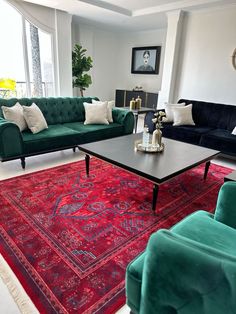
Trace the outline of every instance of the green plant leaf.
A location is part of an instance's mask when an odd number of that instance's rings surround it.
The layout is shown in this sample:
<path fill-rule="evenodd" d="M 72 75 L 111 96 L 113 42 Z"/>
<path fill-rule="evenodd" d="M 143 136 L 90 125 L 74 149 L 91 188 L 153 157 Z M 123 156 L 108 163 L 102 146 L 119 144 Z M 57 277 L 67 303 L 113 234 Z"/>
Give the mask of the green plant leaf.
<path fill-rule="evenodd" d="M 90 84 L 92 84 L 91 76 L 87 74 L 84 74 L 84 72 L 88 72 L 92 67 L 93 65 L 93 61 L 91 57 L 90 56 L 86 57 L 86 54 L 87 50 L 83 48 L 82 49 L 82 45 L 76 44 L 73 51 L 72 52 L 72 74 L 73 78 L 72 79 L 73 87 L 77 87 L 81 90 L 85 90 L 85 88 L 88 88 Z"/>

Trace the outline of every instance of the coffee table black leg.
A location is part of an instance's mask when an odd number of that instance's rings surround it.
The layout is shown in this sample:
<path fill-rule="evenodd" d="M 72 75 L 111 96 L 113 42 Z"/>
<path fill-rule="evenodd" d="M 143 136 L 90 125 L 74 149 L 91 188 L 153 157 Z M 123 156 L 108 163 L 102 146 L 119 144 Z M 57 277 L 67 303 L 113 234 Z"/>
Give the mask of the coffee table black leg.
<path fill-rule="evenodd" d="M 204 178 L 204 180 L 206 180 L 208 172 L 210 165 L 210 161 L 207 161 L 205 165 Z"/>
<path fill-rule="evenodd" d="M 137 133 L 138 117 L 138 114 L 134 114 L 135 123 L 134 130 L 135 128 L 135 133 Z"/>
<path fill-rule="evenodd" d="M 87 178 L 89 175 L 89 169 L 90 157 L 87 153 L 85 156 L 86 170 Z"/>
<path fill-rule="evenodd" d="M 155 212 L 157 200 L 158 195 L 159 187 L 158 185 L 154 184 L 153 189 L 153 195 L 152 208 L 153 212 Z"/>

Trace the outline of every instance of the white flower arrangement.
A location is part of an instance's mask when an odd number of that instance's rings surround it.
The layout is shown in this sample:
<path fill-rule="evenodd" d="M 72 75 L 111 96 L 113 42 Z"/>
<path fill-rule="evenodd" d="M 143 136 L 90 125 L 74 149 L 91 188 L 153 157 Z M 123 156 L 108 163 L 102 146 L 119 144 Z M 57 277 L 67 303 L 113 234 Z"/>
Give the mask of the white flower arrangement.
<path fill-rule="evenodd" d="M 154 114 L 155 118 L 153 120 L 152 118 L 152 122 L 156 125 L 157 130 L 158 128 L 162 128 L 162 122 L 164 117 L 166 117 L 166 113 L 163 111 L 159 111 Z"/>

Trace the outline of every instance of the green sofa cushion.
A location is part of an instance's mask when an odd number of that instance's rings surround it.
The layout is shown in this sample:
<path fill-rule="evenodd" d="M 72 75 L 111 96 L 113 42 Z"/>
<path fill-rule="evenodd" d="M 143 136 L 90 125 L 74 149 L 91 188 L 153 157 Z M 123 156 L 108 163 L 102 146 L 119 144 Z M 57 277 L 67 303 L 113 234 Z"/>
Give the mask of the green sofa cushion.
<path fill-rule="evenodd" d="M 79 142 L 81 135 L 76 131 L 72 129 L 66 127 L 60 124 L 55 125 L 49 125 L 48 128 L 36 134 L 31 133 L 29 130 L 22 132 L 22 135 L 24 143 L 24 153 L 34 153 L 43 151 L 56 149 L 62 147 L 67 147 L 75 145 Z"/>
<path fill-rule="evenodd" d="M 124 127 L 121 125 L 117 123 L 112 123 L 108 125 L 94 124 L 88 125 L 84 125 L 83 121 L 79 123 L 78 122 L 76 123 L 68 123 L 62 124 L 66 127 L 76 131 L 80 133 L 81 137 L 80 144 L 82 144 L 97 141 L 119 136 L 120 136 L 124 134 Z"/>

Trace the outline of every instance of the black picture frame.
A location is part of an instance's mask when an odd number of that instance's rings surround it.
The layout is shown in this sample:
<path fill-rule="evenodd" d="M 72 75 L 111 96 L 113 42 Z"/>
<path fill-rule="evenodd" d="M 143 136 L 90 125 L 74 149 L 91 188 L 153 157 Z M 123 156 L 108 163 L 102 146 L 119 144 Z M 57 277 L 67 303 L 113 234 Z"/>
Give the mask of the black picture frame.
<path fill-rule="evenodd" d="M 160 59 L 161 53 L 161 46 L 149 46 L 147 47 L 136 47 L 132 48 L 132 56 L 131 69 L 131 73 L 136 74 L 159 74 Z"/>

